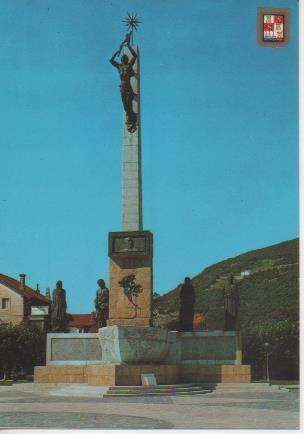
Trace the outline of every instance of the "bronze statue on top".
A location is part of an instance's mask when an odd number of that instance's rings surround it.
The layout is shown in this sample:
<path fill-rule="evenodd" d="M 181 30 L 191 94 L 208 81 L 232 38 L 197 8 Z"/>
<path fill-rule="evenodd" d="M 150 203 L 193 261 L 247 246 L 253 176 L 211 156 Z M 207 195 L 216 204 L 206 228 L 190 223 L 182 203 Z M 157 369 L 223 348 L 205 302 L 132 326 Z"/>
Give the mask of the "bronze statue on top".
<path fill-rule="evenodd" d="M 238 312 L 239 304 L 239 294 L 237 285 L 234 283 L 234 279 L 233 275 L 230 275 L 225 285 L 224 290 L 224 300 L 225 322 L 225 331 L 235 331 L 237 326 Z"/>
<path fill-rule="evenodd" d="M 180 291 L 179 298 L 180 296 L 180 324 L 179 331 L 193 331 L 194 304 L 195 302 L 195 291 L 193 286 L 192 286 L 190 278 L 186 277 Z"/>
<path fill-rule="evenodd" d="M 126 115 L 126 123 L 128 131 L 132 133 L 136 132 L 137 126 L 137 114 L 133 110 L 133 100 L 135 95 L 132 88 L 130 79 L 135 75 L 133 67 L 137 58 L 137 54 L 131 46 L 130 44 L 130 40 L 132 32 L 128 32 L 124 40 L 121 44 L 119 49 L 114 53 L 110 60 L 110 62 L 113 66 L 117 68 L 120 76 L 121 82 L 120 88 L 122 100 Z M 127 47 L 133 56 L 130 61 L 127 55 L 124 53 L 121 57 L 120 62 L 115 61 L 115 57 L 120 55 L 123 47 Z"/>
<path fill-rule="evenodd" d="M 55 332 L 64 332 L 66 329 L 67 321 L 66 308 L 67 310 L 66 295 L 66 291 L 62 287 L 62 281 L 60 280 L 56 282 L 56 287 L 53 292 L 52 302 L 51 309 L 51 330 Z"/>
<path fill-rule="evenodd" d="M 99 279 L 97 282 L 99 288 L 96 292 L 95 304 L 96 314 L 96 319 L 98 328 L 105 327 L 107 326 L 107 321 L 109 317 L 109 291 L 106 287 L 105 283 L 103 279 Z"/>

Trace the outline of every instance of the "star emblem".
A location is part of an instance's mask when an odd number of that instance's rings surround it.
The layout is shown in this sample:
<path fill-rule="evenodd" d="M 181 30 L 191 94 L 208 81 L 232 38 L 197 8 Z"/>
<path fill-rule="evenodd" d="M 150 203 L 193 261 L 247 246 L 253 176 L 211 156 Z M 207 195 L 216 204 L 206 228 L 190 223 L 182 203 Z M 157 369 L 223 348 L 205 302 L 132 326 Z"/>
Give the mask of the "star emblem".
<path fill-rule="evenodd" d="M 137 32 L 137 29 L 138 27 L 141 22 L 138 18 L 137 14 L 128 12 L 127 15 L 127 16 L 123 21 L 127 27 L 128 31 L 134 32 L 133 31 L 134 28 Z"/>

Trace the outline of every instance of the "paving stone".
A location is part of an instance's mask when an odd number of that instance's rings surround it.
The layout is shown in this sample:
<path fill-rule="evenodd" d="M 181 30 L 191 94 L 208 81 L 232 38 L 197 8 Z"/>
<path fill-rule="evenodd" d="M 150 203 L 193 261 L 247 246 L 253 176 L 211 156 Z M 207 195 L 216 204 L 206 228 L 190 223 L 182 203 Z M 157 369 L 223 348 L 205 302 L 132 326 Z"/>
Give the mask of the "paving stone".
<path fill-rule="evenodd" d="M 131 403 L 158 404 L 171 404 L 173 403 L 172 398 L 167 396 L 163 397 L 162 396 L 158 397 L 159 396 L 135 397 L 134 396 L 128 397 L 111 397 L 105 396 L 102 398 L 102 402 L 111 403 Z"/>
<path fill-rule="evenodd" d="M 20 384 L 14 385 L 8 390 L 0 390 L 0 427 L 9 428 L 64 428 L 129 429 L 144 428 L 210 429 L 299 429 L 299 391 L 295 390 L 285 393 L 278 391 L 271 392 L 263 391 L 246 392 L 246 390 L 229 392 L 222 390 L 216 390 L 208 394 L 187 396 L 119 397 L 66 397 L 49 396 L 50 392 L 63 387 L 63 384 L 51 385 Z"/>
<path fill-rule="evenodd" d="M 70 413 L 42 413 L 6 412 L 1 414 L 0 415 L 0 427 L 3 428 L 9 427 L 16 428 L 45 428 L 60 429 L 65 428 L 84 429 L 100 429 L 104 428 L 113 429 L 169 429 L 174 427 L 172 424 L 155 419 L 142 417 L 125 416 L 95 413 L 86 414 Z"/>

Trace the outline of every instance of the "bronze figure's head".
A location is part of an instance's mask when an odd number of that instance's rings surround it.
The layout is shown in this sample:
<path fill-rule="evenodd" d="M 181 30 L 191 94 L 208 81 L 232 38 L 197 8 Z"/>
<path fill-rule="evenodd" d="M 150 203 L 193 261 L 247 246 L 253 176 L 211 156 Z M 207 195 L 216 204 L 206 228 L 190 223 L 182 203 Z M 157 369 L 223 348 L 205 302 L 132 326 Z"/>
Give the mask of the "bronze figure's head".
<path fill-rule="evenodd" d="M 105 281 L 102 279 L 98 279 L 97 283 L 100 288 L 103 289 L 105 288 Z"/>

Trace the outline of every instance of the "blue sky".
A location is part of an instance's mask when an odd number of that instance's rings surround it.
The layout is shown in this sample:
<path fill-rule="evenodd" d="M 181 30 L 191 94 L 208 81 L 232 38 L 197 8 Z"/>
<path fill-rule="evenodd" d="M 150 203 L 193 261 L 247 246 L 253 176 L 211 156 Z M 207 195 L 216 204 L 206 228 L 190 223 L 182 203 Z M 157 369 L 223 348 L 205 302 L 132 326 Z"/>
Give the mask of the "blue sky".
<path fill-rule="evenodd" d="M 298 236 L 298 0 L 259 1 L 255 0 L 137 0 L 2 0 L 0 17 L 1 149 L 0 192 L 0 272 L 16 278 L 21 271 L 28 275 L 28 284 L 35 287 L 38 282 L 43 292 L 61 278 L 67 291 L 69 312 L 92 312 L 98 277 L 103 277 L 108 283 L 109 261 L 107 255 L 107 232 L 121 230 L 122 140 L 122 109 L 117 71 L 107 62 L 125 35 L 123 19 L 128 11 L 137 12 L 143 23 L 135 37 L 141 51 L 141 80 L 144 228 L 154 232 L 154 290 L 160 293 L 167 292 L 181 282 L 186 275 L 193 276 L 207 266 L 226 258 Z M 256 41 L 257 10 L 259 6 L 291 8 L 291 40 L 288 48 L 275 49 L 259 47 Z"/>

